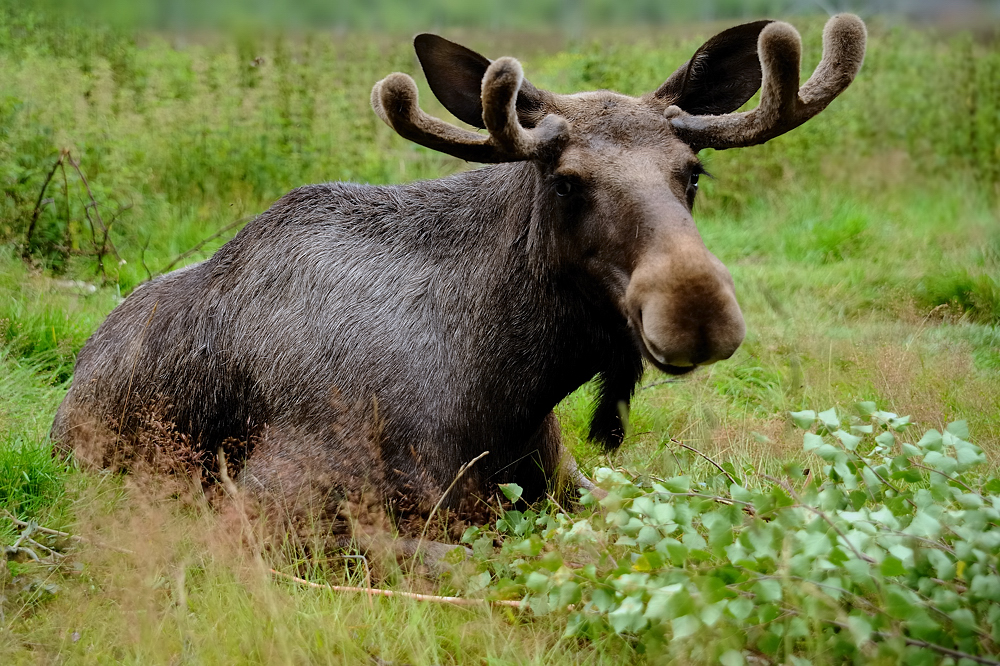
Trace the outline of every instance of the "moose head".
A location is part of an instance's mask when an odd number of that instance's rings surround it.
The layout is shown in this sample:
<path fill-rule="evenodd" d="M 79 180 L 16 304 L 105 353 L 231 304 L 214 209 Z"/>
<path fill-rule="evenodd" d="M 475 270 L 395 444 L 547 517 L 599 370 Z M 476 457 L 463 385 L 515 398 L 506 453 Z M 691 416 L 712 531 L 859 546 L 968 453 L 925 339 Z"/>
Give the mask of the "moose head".
<path fill-rule="evenodd" d="M 428 115 L 419 108 L 416 84 L 409 76 L 396 72 L 376 84 L 370 97 L 375 113 L 401 136 L 432 149 L 470 161 L 490 163 L 531 162 L 537 174 L 536 203 L 557 249 L 556 260 L 579 267 L 609 294 L 647 360 L 670 375 L 730 357 L 744 339 L 745 327 L 729 271 L 704 245 L 691 217 L 702 168 L 696 153 L 703 148 L 725 149 L 759 144 L 795 128 L 825 108 L 853 79 L 862 65 L 866 36 L 864 24 L 854 15 L 838 15 L 826 23 L 823 58 L 810 79 L 799 87 L 801 41 L 795 29 L 784 22 L 758 21 L 728 29 L 709 40 L 656 90 L 637 98 L 607 91 L 562 95 L 539 89 L 524 79 L 519 61 L 508 57 L 493 60 L 433 34 L 417 35 L 414 46 L 433 93 L 454 116 L 488 134 L 465 130 Z M 747 112 L 733 113 L 762 87 L 759 107 Z"/>

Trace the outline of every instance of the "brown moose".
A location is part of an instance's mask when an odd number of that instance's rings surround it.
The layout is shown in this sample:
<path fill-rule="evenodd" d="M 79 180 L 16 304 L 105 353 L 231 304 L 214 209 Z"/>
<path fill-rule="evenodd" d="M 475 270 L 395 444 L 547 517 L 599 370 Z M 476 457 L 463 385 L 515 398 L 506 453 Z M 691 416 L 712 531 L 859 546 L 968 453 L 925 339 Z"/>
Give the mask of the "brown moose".
<path fill-rule="evenodd" d="M 413 79 L 396 72 L 375 85 L 371 99 L 375 112 L 400 136 L 464 160 L 496 164 L 438 180 L 393 186 L 328 183 L 297 188 L 276 202 L 207 261 L 167 274 L 138 289 L 111 313 L 80 352 L 71 388 L 56 415 L 51 437 L 87 465 L 128 466 L 128 445 L 142 438 L 150 412 L 201 451 L 227 450 L 238 482 L 250 493 L 287 502 L 320 497 L 329 510 L 345 495 L 367 487 L 383 499 L 427 507 L 442 498 L 463 465 L 487 451 L 444 498 L 442 506 L 462 512 L 506 482 L 520 483 L 529 502 L 540 497 L 560 478 L 588 486 L 563 448 L 553 407 L 569 393 L 596 376 L 600 388 L 589 436 L 613 450 L 623 438 L 622 414 L 643 371 L 643 360 L 674 376 L 733 355 L 745 335 L 730 273 L 705 247 L 692 221 L 702 150 L 756 145 L 791 130 L 821 111 L 852 82 L 863 61 L 865 26 L 855 15 L 839 15 L 825 26 L 823 58 L 812 77 L 799 88 L 800 38 L 786 23 L 760 21 L 731 28 L 710 39 L 657 89 L 637 99 L 606 90 L 563 95 L 538 89 L 525 80 L 518 60 L 493 60 L 435 35 L 418 35 L 414 47 L 433 92 L 454 116 L 488 134 L 462 129 L 421 112 Z M 750 112 L 734 113 L 762 86 L 760 105 Z"/>

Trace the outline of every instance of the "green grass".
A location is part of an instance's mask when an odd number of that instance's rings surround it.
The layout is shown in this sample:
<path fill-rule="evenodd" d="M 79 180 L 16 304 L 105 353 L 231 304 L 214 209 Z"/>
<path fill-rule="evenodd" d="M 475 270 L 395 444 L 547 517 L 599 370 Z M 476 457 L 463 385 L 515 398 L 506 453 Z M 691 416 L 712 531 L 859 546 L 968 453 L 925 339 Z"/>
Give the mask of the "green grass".
<path fill-rule="evenodd" d="M 393 600 L 367 600 L 269 581 L 243 542 L 238 525 L 183 494 L 133 480 L 72 470 L 53 459 L 46 436 L 81 345 L 124 294 L 224 225 L 262 211 L 288 188 L 335 179 L 384 183 L 442 176 L 467 167 L 458 161 L 406 143 L 380 124 L 367 106 L 370 86 L 390 70 L 415 71 L 408 36 L 244 31 L 202 35 L 185 43 L 168 34 L 128 34 L 109 29 L 58 26 L 0 9 L 0 482 L 0 508 L 90 538 L 58 572 L 19 563 L 0 570 L 0 662 L 284 662 L 361 663 L 373 656 L 392 663 L 619 663 L 644 659 L 626 638 L 564 639 L 560 617 L 535 618 Z M 747 340 L 734 357 L 674 383 L 651 371 L 636 394 L 629 436 L 619 452 L 609 457 L 584 440 L 594 387 L 585 385 L 558 407 L 565 439 L 586 471 L 609 464 L 646 475 L 711 477 L 717 471 L 692 446 L 759 488 L 763 474 L 780 475 L 789 461 L 808 462 L 787 412 L 873 400 L 881 408 L 912 416 L 924 430 L 962 418 L 994 467 L 1000 459 L 1000 176 L 1000 44 L 902 27 L 874 24 L 863 74 L 842 97 L 812 122 L 759 148 L 703 154 L 714 179 L 705 179 L 695 215 L 707 246 L 731 268 L 747 324 Z M 608 86 L 634 95 L 655 88 L 710 32 L 696 26 L 690 30 L 586 40 L 468 35 L 467 42 L 494 57 L 513 51 L 534 83 L 562 92 Z M 68 162 L 53 174 L 29 244 L 27 232 L 43 182 L 64 148 L 78 162 L 105 222 L 122 261 L 108 251 L 100 274 L 88 214 L 94 210 L 81 177 Z M 356 584 L 362 580 L 340 562 L 274 552 L 272 563 L 322 578 Z M 820 23 L 803 21 L 806 68 L 818 59 Z M 235 229 L 194 253 L 186 262 L 208 257 Z M 0 517 L 0 542 L 12 544 L 18 532 Z M 384 582 L 401 588 L 428 584 L 388 574 Z M 424 108 L 446 115 L 423 87 Z"/>

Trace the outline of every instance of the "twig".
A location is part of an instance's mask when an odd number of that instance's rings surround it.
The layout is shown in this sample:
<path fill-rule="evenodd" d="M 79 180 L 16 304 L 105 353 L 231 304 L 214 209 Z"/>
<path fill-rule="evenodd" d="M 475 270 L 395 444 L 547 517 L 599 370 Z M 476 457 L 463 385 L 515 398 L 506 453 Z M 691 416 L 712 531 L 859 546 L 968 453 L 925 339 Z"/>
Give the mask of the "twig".
<path fill-rule="evenodd" d="M 546 497 L 564 514 L 568 516 L 570 515 L 570 512 L 566 511 L 551 493 L 546 493 Z"/>
<path fill-rule="evenodd" d="M 147 281 L 152 280 L 152 274 L 145 262 L 145 253 L 148 248 L 151 238 L 152 237 L 148 236 L 141 250 L 140 255 L 140 263 L 142 267 L 147 274 Z"/>
<path fill-rule="evenodd" d="M 698 450 L 675 439 L 671 438 L 671 441 L 683 448 L 693 452 L 700 456 L 714 466 L 731 481 L 731 484 L 740 485 L 733 476 L 728 473 L 723 467 L 705 454 Z"/>
<path fill-rule="evenodd" d="M 300 584 L 319 589 L 325 589 L 333 591 L 363 593 L 370 596 L 399 597 L 416 600 L 465 606 L 504 606 L 514 608 L 522 608 L 521 602 L 514 600 L 490 600 L 420 594 L 411 592 L 388 590 L 380 588 L 340 586 L 316 583 L 294 576 L 280 572 L 272 568 L 270 573 L 278 577 L 293 581 Z"/>
<path fill-rule="evenodd" d="M 986 657 L 981 657 L 924 641 L 922 640 L 875 630 L 872 634 L 884 640 L 902 637 L 906 644 L 912 646 L 926 648 L 942 654 L 960 659 L 966 659 L 990 666 L 1000 666 L 1000 662 Z M 834 620 L 826 619 L 821 619 L 822 622 L 835 626 L 845 630 L 850 630 L 849 625 Z"/>
<path fill-rule="evenodd" d="M 36 525 L 35 530 L 45 534 L 66 538 L 80 542 L 86 541 L 84 538 L 64 532 Z M 10 521 L 19 527 L 26 528 L 31 524 L 18 519 L 6 509 L 0 508 L 0 512 Z"/>
<path fill-rule="evenodd" d="M 87 544 L 125 554 L 134 554 L 133 551 L 106 544 L 77 535 L 41 526 L 36 526 L 34 531 L 49 535 L 68 539 L 78 543 Z M 0 512 L 11 522 L 20 527 L 28 527 L 29 523 L 18 519 L 5 509 L 0 508 Z"/>
<path fill-rule="evenodd" d="M 471 466 L 479 460 L 488 455 L 490 451 L 484 451 L 476 457 L 461 466 L 453 480 L 446 490 L 442 494 L 430 513 L 425 524 L 413 555 L 413 561 L 415 562 L 425 537 L 430 524 L 435 514 L 448 494 Z"/>
<path fill-rule="evenodd" d="M 981 497 L 982 495 L 957 478 L 951 477 L 947 473 L 919 463 L 911 463 L 912 466 L 927 470 L 939 474 L 949 480 L 961 485 L 971 493 Z"/>
<path fill-rule="evenodd" d="M 162 269 L 161 273 L 167 273 L 178 263 L 183 260 L 192 255 L 208 243 L 218 238 L 227 232 L 241 224 L 253 219 L 253 216 L 247 216 L 238 219 L 228 224 L 214 234 L 197 243 L 194 247 L 181 254 L 176 257 Z"/>
<path fill-rule="evenodd" d="M 845 544 L 849 547 L 856 557 L 870 564 L 874 564 L 875 560 L 871 557 L 858 551 L 846 536 L 824 512 L 816 508 L 802 502 L 801 498 L 791 487 L 779 480 L 767 474 L 761 474 L 762 477 L 784 489 L 788 492 L 795 498 L 797 505 L 810 511 L 822 518 L 841 538 Z"/>
<path fill-rule="evenodd" d="M 58 552 L 30 538 L 26 538 L 26 541 L 48 553 L 52 557 L 59 559 L 62 559 L 66 557 L 66 555 Z"/>
<path fill-rule="evenodd" d="M 114 243 L 107 237 L 109 229 L 101 217 L 97 202 L 92 192 L 88 182 L 79 165 L 72 157 L 68 151 L 66 155 L 68 163 L 76 170 L 83 183 L 91 202 L 89 206 L 84 206 L 85 212 L 91 207 L 94 209 L 94 214 L 105 239 L 104 243 L 100 249 L 100 254 L 97 258 L 103 274 L 103 264 L 102 257 L 106 246 L 109 246 L 118 261 L 121 262 L 121 258 Z M 92 241 L 97 251 L 96 237 Z M 90 218 L 89 212 L 87 213 L 88 221 Z"/>
<path fill-rule="evenodd" d="M 723 497 L 693 492 L 665 492 L 651 491 L 655 494 L 660 495 L 665 495 L 673 497 L 689 497 L 707 499 L 712 500 L 727 505 L 740 505 L 752 509 L 751 503 Z"/>
<path fill-rule="evenodd" d="M 42 187 L 40 191 L 32 214 L 32 218 L 27 231 L 25 241 L 25 253 L 27 253 L 35 228 L 43 206 L 44 195 L 58 167 L 62 164 L 64 159 L 68 153 L 64 150 L 61 150 L 58 158 L 46 176 Z"/>

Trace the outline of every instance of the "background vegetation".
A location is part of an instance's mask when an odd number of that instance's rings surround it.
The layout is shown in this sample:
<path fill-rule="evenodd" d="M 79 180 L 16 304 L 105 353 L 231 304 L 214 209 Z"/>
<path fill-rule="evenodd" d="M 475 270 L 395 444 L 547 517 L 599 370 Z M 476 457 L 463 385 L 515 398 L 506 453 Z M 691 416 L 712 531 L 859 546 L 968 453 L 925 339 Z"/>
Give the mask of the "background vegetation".
<path fill-rule="evenodd" d="M 46 434 L 81 345 L 115 304 L 148 276 L 209 256 L 248 219 L 294 186 L 328 179 L 386 183 L 445 175 L 470 166 L 405 142 L 379 123 L 368 107 L 370 85 L 390 71 L 417 69 L 406 33 L 255 28 L 250 22 L 220 31 L 155 31 L 79 21 L 73 16 L 6 3 L 0 16 L 0 509 L 88 538 L 71 549 L 31 531 L 27 537 L 73 555 L 54 567 L 12 560 L 0 574 L 0 661 L 203 661 L 441 663 L 569 663 L 657 659 L 833 663 L 884 656 L 888 663 L 916 647 L 890 642 L 927 627 L 898 616 L 860 630 L 809 627 L 807 637 L 788 634 L 788 607 L 743 619 L 782 638 L 720 639 L 718 624 L 666 621 L 663 636 L 688 635 L 671 650 L 641 637 L 654 626 L 605 619 L 635 592 L 617 592 L 584 639 L 566 635 L 568 614 L 556 612 L 540 617 L 352 597 L 274 584 L 227 520 L 179 490 L 75 471 L 51 458 Z M 607 460 L 583 440 L 592 389 L 585 386 L 559 407 L 565 435 L 585 470 L 607 467 L 606 481 L 626 495 L 652 492 L 651 480 L 684 477 L 730 499 L 740 495 L 700 453 L 720 463 L 747 493 L 770 493 L 775 477 L 802 491 L 805 478 L 787 466 L 823 468 L 793 428 L 788 412 L 839 406 L 842 415 L 864 400 L 940 431 L 961 418 L 985 457 L 961 482 L 986 495 L 1000 451 L 1000 44 L 993 29 L 978 25 L 975 33 L 910 27 L 874 19 L 866 64 L 857 82 L 818 119 L 759 148 L 703 154 L 714 179 L 704 183 L 695 214 L 706 243 L 733 271 L 749 332 L 735 358 L 676 382 L 650 372 L 633 407 L 631 435 L 620 453 Z M 654 88 L 718 26 L 692 24 L 588 33 L 463 31 L 449 34 L 492 57 L 517 54 L 534 84 L 562 92 L 605 87 L 635 95 Z M 559 533 L 503 523 L 486 533 L 529 550 L 477 561 L 440 585 L 468 594 L 562 594 L 527 578 L 541 571 L 530 534 L 559 550 Z M 992 605 L 953 606 L 933 641 L 984 654 L 996 651 Z M 364 567 L 272 553 L 280 568 L 334 581 L 363 581 Z M 822 19 L 795 20 L 805 42 L 805 70 L 818 61 Z M 892 561 L 876 573 L 909 590 L 919 585 L 918 561 L 898 572 Z M 0 515 L 0 540 L 24 546 L 24 530 Z M 874 492 L 852 511 L 877 511 L 889 498 Z M 616 565 L 594 570 L 602 585 L 621 574 Z M 345 22 L 340 27 L 406 27 L 384 21 Z M 816 483 L 843 484 L 851 474 L 824 473 Z M 681 558 L 680 570 L 698 573 L 706 561 Z M 420 581 L 387 574 L 383 584 L 405 587 Z M 850 594 L 886 604 L 876 591 L 851 588 Z M 931 490 L 931 474 L 901 480 Z M 695 653 L 695 645 L 725 645 L 724 653 Z M 973 585 L 954 570 L 947 589 Z M 708 538 L 711 526 L 697 519 L 687 526 Z M 558 507 L 536 507 L 536 516 L 558 517 Z M 170 28 L 170 20 L 146 17 L 150 27 Z M 445 116 L 424 88 L 425 107 Z M 985 544 L 988 568 L 998 546 Z"/>

